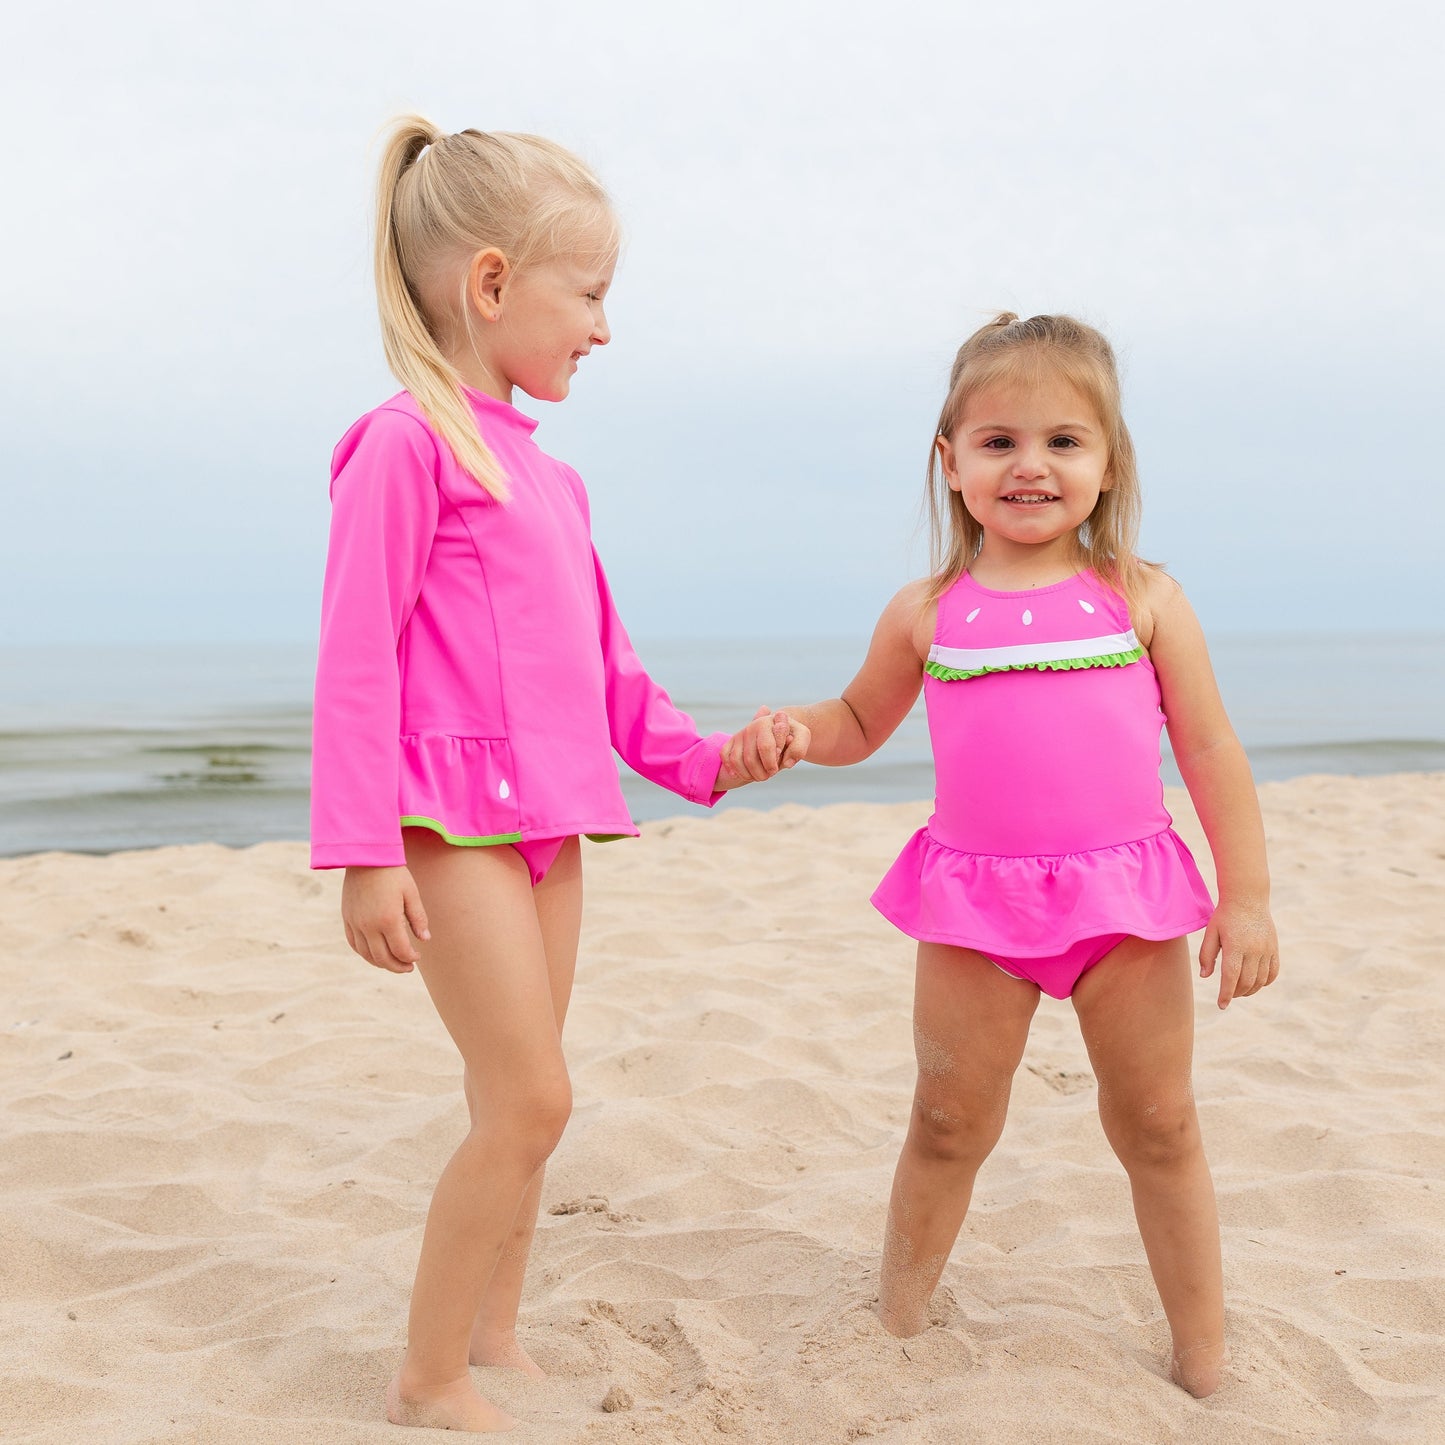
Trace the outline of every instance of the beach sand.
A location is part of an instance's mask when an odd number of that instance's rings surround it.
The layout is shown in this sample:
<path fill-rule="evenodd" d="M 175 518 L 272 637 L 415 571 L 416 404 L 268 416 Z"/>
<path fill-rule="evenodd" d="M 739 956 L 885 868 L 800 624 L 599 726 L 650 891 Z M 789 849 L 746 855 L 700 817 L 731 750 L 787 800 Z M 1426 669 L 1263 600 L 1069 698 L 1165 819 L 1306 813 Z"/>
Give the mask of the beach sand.
<path fill-rule="evenodd" d="M 1196 1086 L 1222 1210 L 1232 1368 L 1216 1396 L 1197 1403 L 1164 1379 L 1167 1333 L 1134 1227 L 1125 1178 L 1099 1131 L 1093 1082 L 1070 1007 L 1043 1000 L 1008 1119 L 934 1303 L 935 1327 L 906 1344 L 886 1335 L 871 1312 L 888 1187 L 911 1100 L 911 946 L 867 905 L 872 886 L 927 809 L 924 805 L 799 807 L 648 824 L 641 841 L 587 847 L 587 916 L 568 1040 L 577 1107 L 551 1166 L 523 1312 L 523 1339 L 551 1380 L 478 1369 L 479 1388 L 527 1422 L 512 1438 L 543 1442 L 1148 1441 L 1441 1441 L 1445 1355 L 1445 775 L 1304 778 L 1262 787 L 1286 973 L 1275 987 L 1220 1014 L 1200 982 Z M 348 954 L 338 924 L 339 875 L 308 873 L 302 844 L 269 844 L 239 851 L 201 845 L 95 858 L 53 854 L 0 862 L 5 933 L 0 1031 L 0 1438 L 51 1442 L 354 1442 L 404 1438 L 380 1418 L 382 1389 L 400 1354 L 410 1279 L 431 1184 L 466 1124 L 457 1059 L 415 977 L 389 977 Z M 1186 799 L 1169 795 L 1181 831 L 1204 863 L 1207 854 Z"/>

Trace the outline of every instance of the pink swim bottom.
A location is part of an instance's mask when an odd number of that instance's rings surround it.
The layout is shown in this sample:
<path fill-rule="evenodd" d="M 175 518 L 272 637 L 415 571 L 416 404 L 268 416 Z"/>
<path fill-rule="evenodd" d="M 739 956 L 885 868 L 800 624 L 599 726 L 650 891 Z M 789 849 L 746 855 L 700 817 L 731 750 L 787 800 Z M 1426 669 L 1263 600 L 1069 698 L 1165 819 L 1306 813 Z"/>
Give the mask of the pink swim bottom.
<path fill-rule="evenodd" d="M 1126 934 L 1107 934 L 1078 941 L 1059 955 L 1029 958 L 1018 958 L 984 954 L 1000 970 L 1011 977 L 1030 982 L 1054 998 L 1067 999 L 1083 975 L 1130 935 Z"/>
<path fill-rule="evenodd" d="M 559 837 L 535 839 L 517 842 L 511 845 L 521 857 L 528 868 L 533 888 L 541 883 L 559 856 L 563 846 L 571 835 Z"/>
<path fill-rule="evenodd" d="M 533 888 L 541 883 L 559 856 L 563 846 L 572 835 L 525 840 L 508 843 L 499 840 L 463 838 L 455 837 L 430 819 L 403 817 L 403 827 L 424 828 L 437 834 L 447 842 L 457 847 L 513 847 L 527 867 Z"/>

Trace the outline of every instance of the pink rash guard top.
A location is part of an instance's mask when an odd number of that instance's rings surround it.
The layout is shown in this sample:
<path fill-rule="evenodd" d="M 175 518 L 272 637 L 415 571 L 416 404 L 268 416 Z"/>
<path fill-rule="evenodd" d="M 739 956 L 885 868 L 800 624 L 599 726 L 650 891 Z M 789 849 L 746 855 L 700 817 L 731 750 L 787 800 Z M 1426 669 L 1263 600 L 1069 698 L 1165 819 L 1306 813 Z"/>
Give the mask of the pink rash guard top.
<path fill-rule="evenodd" d="M 331 491 L 333 510 L 324 589 L 314 712 L 311 867 L 404 865 L 403 826 L 424 826 L 461 845 L 501 844 L 581 834 L 636 836 L 620 787 L 613 749 L 638 773 L 696 803 L 711 804 L 726 733 L 703 738 L 640 664 L 619 618 L 591 540 L 588 498 L 577 472 L 535 446 L 533 421 L 502 401 L 468 390 L 482 434 L 509 481 L 511 499 L 499 504 L 459 465 L 406 392 L 391 399 L 353 424 L 334 452 Z"/>
<path fill-rule="evenodd" d="M 1061 955 L 1085 940 L 1125 934 L 1158 941 L 1189 933 L 1207 923 L 1213 907 L 1194 860 L 1171 826 L 1159 774 L 1163 714 L 1157 675 L 1133 631 L 1124 599 L 1086 570 L 1055 586 L 1010 594 L 982 588 L 966 572 L 941 598 L 924 687 L 936 772 L 936 807 L 927 825 L 911 839 L 872 897 L 877 909 L 912 938 L 969 947 L 992 957 L 1031 959 Z"/>

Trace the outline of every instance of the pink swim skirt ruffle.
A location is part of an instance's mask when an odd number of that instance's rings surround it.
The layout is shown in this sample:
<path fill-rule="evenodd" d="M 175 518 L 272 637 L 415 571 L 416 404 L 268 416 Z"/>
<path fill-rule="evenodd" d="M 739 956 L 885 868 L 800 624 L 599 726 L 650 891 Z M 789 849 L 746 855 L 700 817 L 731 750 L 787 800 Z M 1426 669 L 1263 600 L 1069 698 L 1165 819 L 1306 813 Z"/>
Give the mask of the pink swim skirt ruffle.
<path fill-rule="evenodd" d="M 1133 842 L 1083 852 L 1049 856 L 1012 857 L 959 852 L 939 844 L 924 827 L 911 838 L 872 896 L 873 905 L 900 930 L 918 940 L 972 948 L 986 954 L 1023 958 L 1055 956 L 1081 940 L 1115 933 L 1159 941 L 1181 936 L 1205 926 L 1214 908 L 1191 852 L 1171 828 Z"/>

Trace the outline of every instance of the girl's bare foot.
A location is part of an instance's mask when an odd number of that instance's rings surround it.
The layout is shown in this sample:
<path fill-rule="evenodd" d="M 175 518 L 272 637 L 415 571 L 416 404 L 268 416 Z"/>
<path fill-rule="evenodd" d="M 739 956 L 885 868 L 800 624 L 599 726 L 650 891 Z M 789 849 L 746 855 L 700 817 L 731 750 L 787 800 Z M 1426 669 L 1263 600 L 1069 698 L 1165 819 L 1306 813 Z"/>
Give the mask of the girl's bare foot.
<path fill-rule="evenodd" d="M 515 1369 L 534 1379 L 546 1379 L 546 1373 L 530 1356 L 517 1340 L 514 1334 L 483 1336 L 474 1332 L 471 1341 L 469 1360 L 470 1365 L 497 1367 Z"/>
<path fill-rule="evenodd" d="M 925 1302 L 921 1306 L 914 1303 L 901 1307 L 885 1308 L 881 1302 L 874 1307 L 880 1322 L 889 1333 L 898 1338 L 905 1339 L 914 1337 L 928 1328 L 930 1324 Z"/>
<path fill-rule="evenodd" d="M 517 1420 L 505 1411 L 487 1401 L 476 1392 L 469 1376 L 440 1387 L 431 1388 L 424 1392 L 404 1391 L 398 1374 L 389 1383 L 386 1393 L 386 1411 L 389 1422 L 402 1426 L 445 1429 L 476 1433 L 497 1433 L 510 1430 L 518 1424 Z"/>
<path fill-rule="evenodd" d="M 917 1335 L 931 1326 L 929 1305 L 947 1259 L 947 1251 L 918 1259 L 914 1257 L 912 1243 L 898 1226 L 891 1211 L 886 1225 L 876 1313 L 883 1327 L 895 1337 L 907 1339 Z"/>
<path fill-rule="evenodd" d="M 1173 1352 L 1169 1377 L 1178 1385 L 1196 1398 L 1203 1398 L 1213 1393 L 1220 1384 L 1223 1368 L 1228 1362 L 1228 1355 L 1223 1343 L 1204 1341 Z"/>

